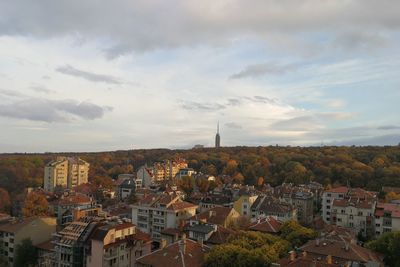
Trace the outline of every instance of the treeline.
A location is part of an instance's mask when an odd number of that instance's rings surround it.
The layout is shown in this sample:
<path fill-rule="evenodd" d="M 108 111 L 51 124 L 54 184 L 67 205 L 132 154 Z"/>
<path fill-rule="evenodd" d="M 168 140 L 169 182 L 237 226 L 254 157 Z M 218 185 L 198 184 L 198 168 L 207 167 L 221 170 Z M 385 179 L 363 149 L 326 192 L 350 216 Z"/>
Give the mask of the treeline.
<path fill-rule="evenodd" d="M 46 163 L 58 155 L 78 156 L 91 163 L 90 176 L 96 183 L 105 183 L 110 184 L 110 179 L 114 179 L 121 173 L 134 171 L 142 165 L 173 158 L 185 158 L 191 167 L 204 173 L 215 175 L 228 175 L 238 181 L 251 185 L 258 184 L 261 180 L 272 185 L 276 185 L 286 182 L 302 183 L 310 181 L 316 181 L 321 183 L 325 186 L 350 183 L 353 187 L 362 187 L 373 190 L 379 190 L 383 185 L 394 186 L 400 186 L 400 146 L 376 147 L 271 147 L 228 147 L 217 149 L 210 148 L 186 150 L 153 149 L 149 150 L 136 150 L 92 153 L 44 154 L 0 154 L 0 188 L 6 189 L 12 196 L 21 192 L 25 187 L 42 186 L 43 169 Z"/>

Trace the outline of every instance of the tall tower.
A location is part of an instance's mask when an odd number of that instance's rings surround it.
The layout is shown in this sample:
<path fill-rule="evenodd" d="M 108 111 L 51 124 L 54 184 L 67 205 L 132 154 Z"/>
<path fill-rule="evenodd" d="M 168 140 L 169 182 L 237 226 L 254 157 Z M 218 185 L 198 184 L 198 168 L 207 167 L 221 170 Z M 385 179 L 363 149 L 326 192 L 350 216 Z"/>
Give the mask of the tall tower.
<path fill-rule="evenodd" d="M 219 126 L 219 122 L 218 120 L 217 128 L 217 132 L 215 138 L 215 147 L 218 148 L 220 147 L 220 141 Z"/>

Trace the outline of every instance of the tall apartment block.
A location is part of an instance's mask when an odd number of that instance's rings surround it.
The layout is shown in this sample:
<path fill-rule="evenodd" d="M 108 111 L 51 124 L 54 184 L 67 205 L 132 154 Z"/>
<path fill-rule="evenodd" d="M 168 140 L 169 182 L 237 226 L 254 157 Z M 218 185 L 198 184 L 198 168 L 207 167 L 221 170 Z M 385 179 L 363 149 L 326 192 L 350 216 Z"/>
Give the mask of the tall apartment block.
<path fill-rule="evenodd" d="M 44 189 L 48 191 L 53 192 L 55 187 L 60 186 L 66 188 L 71 188 L 88 182 L 89 164 L 85 161 L 79 158 L 75 157 L 57 157 L 56 159 L 50 162 L 45 166 L 44 175 Z"/>

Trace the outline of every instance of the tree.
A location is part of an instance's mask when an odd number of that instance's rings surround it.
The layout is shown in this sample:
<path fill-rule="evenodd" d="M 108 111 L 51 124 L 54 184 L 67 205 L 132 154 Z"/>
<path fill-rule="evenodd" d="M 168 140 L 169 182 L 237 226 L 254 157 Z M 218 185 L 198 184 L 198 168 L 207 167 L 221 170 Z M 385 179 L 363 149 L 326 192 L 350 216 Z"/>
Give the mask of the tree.
<path fill-rule="evenodd" d="M 286 254 L 289 249 L 290 245 L 288 242 L 278 237 L 267 234 L 256 232 L 241 231 L 229 239 L 227 243 L 213 247 L 211 251 L 206 254 L 204 266 L 209 267 L 266 267 Z"/>
<path fill-rule="evenodd" d="M 9 194 L 5 189 L 1 188 L 0 189 L 0 212 L 2 212 L 9 213 L 11 206 L 11 202 Z"/>
<path fill-rule="evenodd" d="M 38 216 L 44 216 L 48 215 L 49 211 L 49 206 L 48 202 L 45 197 L 41 194 L 33 192 L 32 192 L 27 195 L 27 196 L 24 202 L 23 209 L 22 207 L 22 212 L 25 217 Z"/>
<path fill-rule="evenodd" d="M 285 222 L 282 227 L 281 230 L 281 237 L 288 241 L 294 246 L 300 246 L 305 243 L 309 240 L 316 238 L 318 235 L 318 233 L 312 229 L 301 226 L 297 221 L 293 220 L 288 220 L 290 221 Z"/>
<path fill-rule="evenodd" d="M 192 192 L 194 188 L 195 182 L 193 177 L 187 176 L 183 176 L 177 183 L 180 188 L 188 195 L 190 195 Z"/>
<path fill-rule="evenodd" d="M 31 239 L 23 239 L 20 244 L 17 245 L 15 251 L 15 266 L 18 267 L 35 266 L 37 262 L 38 256 L 37 249 L 33 245 Z"/>
<path fill-rule="evenodd" d="M 384 261 L 387 266 L 395 267 L 399 266 L 400 260 L 400 253 L 399 255 L 400 247 L 400 232 L 389 232 L 382 235 L 377 239 L 366 243 L 366 247 L 375 251 L 384 254 Z"/>
<path fill-rule="evenodd" d="M 400 195 L 395 193 L 396 192 L 388 192 L 385 197 L 385 202 L 388 202 L 386 203 L 390 202 L 394 200 L 400 200 Z"/>

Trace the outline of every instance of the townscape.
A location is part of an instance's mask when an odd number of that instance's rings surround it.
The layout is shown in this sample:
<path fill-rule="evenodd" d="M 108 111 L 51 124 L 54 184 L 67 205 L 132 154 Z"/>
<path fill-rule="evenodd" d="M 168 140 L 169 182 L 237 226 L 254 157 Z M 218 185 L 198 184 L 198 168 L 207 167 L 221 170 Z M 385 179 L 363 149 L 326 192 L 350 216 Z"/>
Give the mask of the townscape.
<path fill-rule="evenodd" d="M 254 185 L 245 184 L 241 180 L 226 174 L 216 176 L 192 169 L 185 158 L 170 158 L 129 169 L 130 173 L 119 173 L 109 188 L 91 185 L 90 163 L 76 156 L 55 156 L 43 169 L 43 186 L 27 189 L 25 198 L 18 213 L 13 209 L 13 215 L 2 213 L 0 217 L 0 244 L 1 266 L 144 266 L 148 267 L 175 266 L 316 266 L 348 267 L 361 266 L 369 267 L 378 266 L 397 266 L 398 257 L 387 255 L 382 251 L 382 237 L 399 239 L 400 223 L 400 188 L 383 186 L 380 192 L 367 190 L 347 184 L 323 185 L 315 181 L 301 183 L 285 182 L 272 187 L 266 178 Z M 219 132 L 216 134 L 215 150 L 221 149 Z"/>

